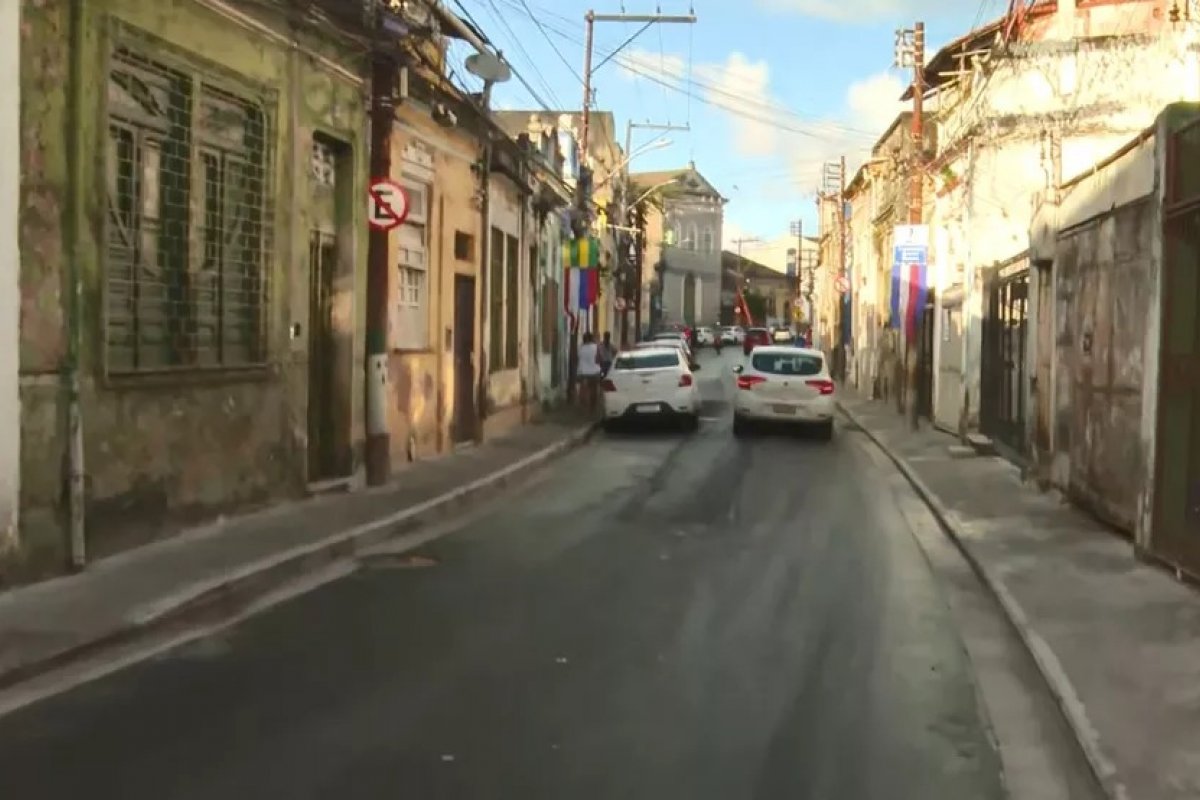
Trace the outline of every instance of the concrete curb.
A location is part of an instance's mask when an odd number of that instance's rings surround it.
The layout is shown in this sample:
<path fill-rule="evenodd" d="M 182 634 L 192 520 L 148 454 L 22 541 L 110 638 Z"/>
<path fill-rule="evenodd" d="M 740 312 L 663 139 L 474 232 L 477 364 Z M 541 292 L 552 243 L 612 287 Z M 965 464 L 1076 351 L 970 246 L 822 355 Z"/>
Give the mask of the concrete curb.
<path fill-rule="evenodd" d="M 24 682 L 145 640 L 166 638 L 200 626 L 213 625 L 232 618 L 272 592 L 384 542 L 467 510 L 467 504 L 477 505 L 547 463 L 588 442 L 599 426 L 594 422 L 505 467 L 441 495 L 380 518 L 330 535 L 322 540 L 277 553 L 210 580 L 190 584 L 174 594 L 131 611 L 119 624 L 46 656 L 16 665 L 0 674 L 0 691 L 11 690 Z"/>
<path fill-rule="evenodd" d="M 854 424 L 891 460 L 931 511 L 943 530 L 996 600 L 1033 659 L 1073 732 L 1090 767 L 1105 794 L 1113 800 L 1129 800 L 1128 790 L 1120 779 L 1115 765 L 1106 754 L 1098 733 L 1090 722 L 1084 705 L 1053 650 L 1045 640 L 1030 624 L 1024 610 L 998 575 L 975 556 L 955 516 L 901 455 L 884 442 L 875 432 L 841 402 L 837 400 L 837 407 Z"/>

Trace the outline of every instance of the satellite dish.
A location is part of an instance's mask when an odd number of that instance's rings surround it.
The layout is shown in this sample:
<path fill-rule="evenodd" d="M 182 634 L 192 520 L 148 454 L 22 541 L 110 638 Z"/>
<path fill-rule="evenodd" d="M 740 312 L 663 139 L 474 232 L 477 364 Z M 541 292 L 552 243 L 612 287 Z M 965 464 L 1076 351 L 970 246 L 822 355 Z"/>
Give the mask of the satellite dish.
<path fill-rule="evenodd" d="M 491 53 L 476 53 L 468 57 L 465 62 L 466 69 L 476 76 L 489 83 L 503 83 L 508 81 L 512 75 L 510 67 L 500 59 Z"/>

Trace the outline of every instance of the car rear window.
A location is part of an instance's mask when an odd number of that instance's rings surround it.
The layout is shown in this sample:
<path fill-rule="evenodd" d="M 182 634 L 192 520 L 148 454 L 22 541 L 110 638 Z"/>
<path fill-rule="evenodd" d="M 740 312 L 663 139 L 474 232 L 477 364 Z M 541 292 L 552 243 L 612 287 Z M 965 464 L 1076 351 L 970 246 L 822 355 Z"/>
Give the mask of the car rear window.
<path fill-rule="evenodd" d="M 763 328 L 752 328 L 747 331 L 748 334 L 755 335 L 764 335 L 768 334 L 767 329 Z"/>
<path fill-rule="evenodd" d="M 758 372 L 769 374 L 808 376 L 820 374 L 823 367 L 823 358 L 817 355 L 803 354 L 788 354 L 762 353 L 756 352 L 751 358 L 752 366 Z"/>
<path fill-rule="evenodd" d="M 679 365 L 679 356 L 675 353 L 634 353 L 617 356 L 612 369 L 624 371 L 675 367 Z"/>

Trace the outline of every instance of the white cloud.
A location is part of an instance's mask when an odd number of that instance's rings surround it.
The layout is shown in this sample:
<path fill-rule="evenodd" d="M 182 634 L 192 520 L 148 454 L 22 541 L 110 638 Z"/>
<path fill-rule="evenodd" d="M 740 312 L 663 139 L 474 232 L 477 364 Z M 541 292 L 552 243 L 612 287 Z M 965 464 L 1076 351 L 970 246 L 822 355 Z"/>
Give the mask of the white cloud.
<path fill-rule="evenodd" d="M 886 70 L 851 83 L 846 89 L 840 111 L 818 121 L 791 113 L 771 92 L 769 63 L 753 60 L 735 51 L 722 61 L 695 64 L 692 71 L 695 95 L 712 104 L 728 125 L 733 155 L 754 160 L 743 165 L 734 157 L 729 164 L 706 166 L 725 170 L 734 189 L 760 201 L 793 203 L 800 197 L 820 189 L 824 165 L 846 156 L 848 172 L 852 174 L 864 160 L 872 145 L 906 106 L 899 99 L 906 85 L 898 75 Z M 633 49 L 619 60 L 624 77 L 660 79 L 682 86 L 688 81 L 687 61 L 678 55 Z M 727 242 L 742 234 L 726 231 Z"/>
<path fill-rule="evenodd" d="M 848 88 L 846 94 L 846 106 L 855 127 L 882 133 L 907 106 L 900 98 L 907 85 L 892 72 L 884 71 L 852 83 Z"/>
<path fill-rule="evenodd" d="M 677 85 L 685 85 L 690 78 L 697 82 L 692 88 L 696 95 L 726 108 L 733 133 L 732 142 L 738 154 L 749 157 L 771 156 L 777 152 L 780 142 L 778 129 L 768 122 L 772 115 L 767 107 L 773 102 L 770 91 L 770 68 L 765 60 L 753 61 L 741 52 L 732 52 L 724 62 L 695 64 L 689 77 L 686 61 L 682 57 L 635 49 L 622 56 L 621 71 L 625 77 L 636 78 L 645 75 L 663 78 Z"/>
<path fill-rule="evenodd" d="M 946 16 L 961 10 L 957 5 L 946 0 L 756 0 L 756 5 L 766 10 L 793 13 L 838 22 L 866 24 L 876 24 L 882 21 L 899 22 L 922 18 L 928 19 Z"/>

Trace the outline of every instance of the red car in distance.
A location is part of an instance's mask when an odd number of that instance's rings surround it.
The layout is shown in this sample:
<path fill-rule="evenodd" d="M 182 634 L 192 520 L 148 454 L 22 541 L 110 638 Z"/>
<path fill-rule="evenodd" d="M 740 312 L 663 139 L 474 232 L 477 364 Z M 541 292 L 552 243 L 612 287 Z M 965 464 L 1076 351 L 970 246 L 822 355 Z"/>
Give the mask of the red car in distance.
<path fill-rule="evenodd" d="M 771 344 L 771 334 L 767 328 L 755 327 L 746 330 L 743 342 L 743 349 L 744 355 L 749 355 L 756 346 Z"/>

